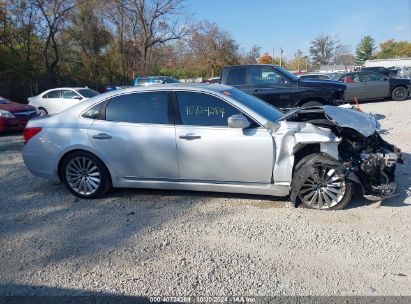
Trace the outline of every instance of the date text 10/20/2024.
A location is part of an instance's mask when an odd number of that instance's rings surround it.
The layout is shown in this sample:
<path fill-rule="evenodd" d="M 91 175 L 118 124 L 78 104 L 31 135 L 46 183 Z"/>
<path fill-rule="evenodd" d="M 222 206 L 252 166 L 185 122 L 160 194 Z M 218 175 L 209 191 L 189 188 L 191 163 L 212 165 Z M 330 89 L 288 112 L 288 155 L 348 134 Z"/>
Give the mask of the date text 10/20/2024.
<path fill-rule="evenodd" d="M 255 297 L 235 296 L 226 297 L 222 296 L 196 296 L 192 297 L 164 296 L 156 296 L 154 297 L 150 297 L 150 302 L 155 303 L 255 303 Z"/>

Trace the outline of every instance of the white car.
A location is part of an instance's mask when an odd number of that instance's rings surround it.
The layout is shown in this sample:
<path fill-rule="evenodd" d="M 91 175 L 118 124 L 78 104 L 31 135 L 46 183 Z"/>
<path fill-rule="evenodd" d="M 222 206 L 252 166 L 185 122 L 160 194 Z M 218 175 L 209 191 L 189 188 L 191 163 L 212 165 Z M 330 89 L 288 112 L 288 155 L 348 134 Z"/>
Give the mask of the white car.
<path fill-rule="evenodd" d="M 88 88 L 56 88 L 44 92 L 36 96 L 28 98 L 28 104 L 36 107 L 41 115 L 51 114 L 55 114 L 60 112 L 85 100 L 100 94 L 100 93 Z"/>

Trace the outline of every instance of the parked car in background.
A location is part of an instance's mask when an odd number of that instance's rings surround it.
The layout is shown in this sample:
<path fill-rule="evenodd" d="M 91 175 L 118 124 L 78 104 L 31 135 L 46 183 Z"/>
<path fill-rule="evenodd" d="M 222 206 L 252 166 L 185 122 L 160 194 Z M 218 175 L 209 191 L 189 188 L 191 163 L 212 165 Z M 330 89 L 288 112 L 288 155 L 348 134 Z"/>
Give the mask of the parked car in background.
<path fill-rule="evenodd" d="M 48 90 L 36 96 L 28 98 L 29 104 L 35 107 L 39 110 L 40 115 L 53 114 L 58 113 L 78 103 L 100 94 L 100 93 L 88 88 L 70 88 L 59 88 Z"/>
<path fill-rule="evenodd" d="M 103 93 L 110 92 L 116 90 L 125 89 L 123 88 L 132 87 L 130 86 L 124 86 L 112 85 L 108 85 L 104 87 L 102 91 Z"/>
<path fill-rule="evenodd" d="M 38 113 L 35 107 L 28 105 L 13 102 L 5 98 L 0 96 L 0 133 L 8 131 L 15 131 L 24 129 L 28 121 L 32 118 L 38 116 Z"/>
<path fill-rule="evenodd" d="M 202 81 L 202 83 L 212 83 L 217 84 L 221 83 L 221 77 L 213 77 Z"/>
<path fill-rule="evenodd" d="M 230 85 L 245 92 L 256 96 L 277 107 L 282 108 L 303 107 L 323 105 L 339 105 L 344 103 L 343 97 L 346 86 L 337 82 L 332 81 L 301 79 L 283 68 L 275 65 L 268 65 L 261 64 L 257 65 L 244 65 L 225 67 L 222 73 L 222 84 Z"/>
<path fill-rule="evenodd" d="M 327 74 L 321 73 L 305 73 L 307 74 L 302 74 L 298 76 L 301 79 L 315 79 L 326 80 L 330 80 L 331 78 Z"/>
<path fill-rule="evenodd" d="M 384 75 L 378 73 L 365 71 L 361 70 L 361 71 L 342 74 L 336 76 L 335 80 L 345 83 L 347 85 L 347 89 L 345 93 L 345 101 L 353 101 L 356 96 L 359 101 L 364 100 L 371 100 L 387 98 L 391 98 L 398 101 L 407 99 L 411 90 L 411 81 L 408 79 L 390 78 Z"/>
<path fill-rule="evenodd" d="M 285 115 L 276 108 L 255 97 L 231 87 L 214 84 L 180 85 L 143 87 L 114 91 L 89 100 L 75 106 L 63 113 L 30 121 L 24 133 L 23 159 L 29 171 L 38 176 L 57 181 L 61 180 L 70 192 L 82 198 L 95 198 L 103 195 L 113 187 L 171 189 L 259 194 L 278 196 L 289 196 L 295 205 L 302 204 L 314 209 L 343 209 L 351 200 L 355 182 L 368 198 L 380 199 L 393 195 L 395 188 L 394 180 L 396 163 L 403 163 L 400 150 L 384 141 L 377 132 L 379 122 L 371 115 L 339 107 L 329 106 L 294 109 Z"/>
<path fill-rule="evenodd" d="M 155 84 L 164 84 L 181 83 L 179 80 L 173 77 L 163 76 L 148 76 L 146 77 L 139 77 L 135 79 L 134 86 L 147 86 Z"/>
<path fill-rule="evenodd" d="M 363 67 L 362 66 L 361 71 L 366 72 L 373 72 L 378 73 L 384 75 L 388 77 L 395 77 L 398 73 L 398 69 L 397 69 L 394 67 L 389 68 L 383 67 Z"/>

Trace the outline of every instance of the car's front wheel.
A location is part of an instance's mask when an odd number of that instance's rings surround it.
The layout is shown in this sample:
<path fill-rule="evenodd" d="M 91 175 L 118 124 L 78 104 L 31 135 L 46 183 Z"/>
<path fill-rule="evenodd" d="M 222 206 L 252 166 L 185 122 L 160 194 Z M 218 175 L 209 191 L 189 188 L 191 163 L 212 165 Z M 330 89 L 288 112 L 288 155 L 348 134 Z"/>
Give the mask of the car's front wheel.
<path fill-rule="evenodd" d="M 339 210 L 344 208 L 348 205 L 352 198 L 352 182 L 346 178 L 338 167 L 332 164 L 327 156 L 320 154 L 313 154 L 302 159 L 297 165 L 294 173 L 292 193 L 304 206 L 314 209 L 329 210 Z"/>
<path fill-rule="evenodd" d="M 44 108 L 41 107 L 37 110 L 39 110 L 39 115 L 42 116 L 49 114 L 48 113 L 48 111 Z"/>
<path fill-rule="evenodd" d="M 408 96 L 408 90 L 406 88 L 402 87 L 397 87 L 395 88 L 394 88 L 391 95 L 393 100 L 396 101 L 401 101 L 405 100 Z"/>
<path fill-rule="evenodd" d="M 91 153 L 84 151 L 78 151 L 71 153 L 64 158 L 61 168 L 61 178 L 67 189 L 75 195 L 82 198 L 96 198 L 102 196 L 111 189 L 111 178 L 108 170 L 102 161 Z"/>

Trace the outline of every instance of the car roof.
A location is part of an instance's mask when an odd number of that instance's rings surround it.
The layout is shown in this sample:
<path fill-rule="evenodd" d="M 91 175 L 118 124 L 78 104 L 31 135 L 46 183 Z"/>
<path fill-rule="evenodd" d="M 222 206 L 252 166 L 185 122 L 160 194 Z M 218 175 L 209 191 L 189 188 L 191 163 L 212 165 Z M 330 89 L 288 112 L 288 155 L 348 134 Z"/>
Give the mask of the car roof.
<path fill-rule="evenodd" d="M 58 90 L 73 90 L 86 89 L 90 89 L 92 88 L 80 87 L 58 87 L 60 88 L 55 88 L 47 90 L 47 91 Z"/>
<path fill-rule="evenodd" d="M 316 75 L 327 75 L 327 73 L 322 73 L 316 72 L 318 73 L 314 72 L 312 73 L 308 73 L 302 74 L 299 76 L 303 76 Z"/>
<path fill-rule="evenodd" d="M 209 90 L 219 92 L 232 88 L 232 87 L 220 84 L 204 83 L 173 83 L 171 84 L 161 84 L 149 86 L 144 86 L 130 87 L 119 90 L 113 91 L 113 94 L 117 94 L 120 92 L 128 93 L 129 92 L 152 91 L 171 90 L 180 90 L 178 89 L 184 90 L 201 91 L 205 91 Z"/>
<path fill-rule="evenodd" d="M 136 79 L 142 79 L 157 78 L 175 78 L 171 76 L 139 76 L 141 77 L 136 77 Z"/>
<path fill-rule="evenodd" d="M 235 65 L 224 67 L 227 68 L 231 68 L 248 67 L 262 67 L 266 66 L 273 67 L 279 67 L 278 65 L 272 64 L 249 64 L 245 65 Z"/>

